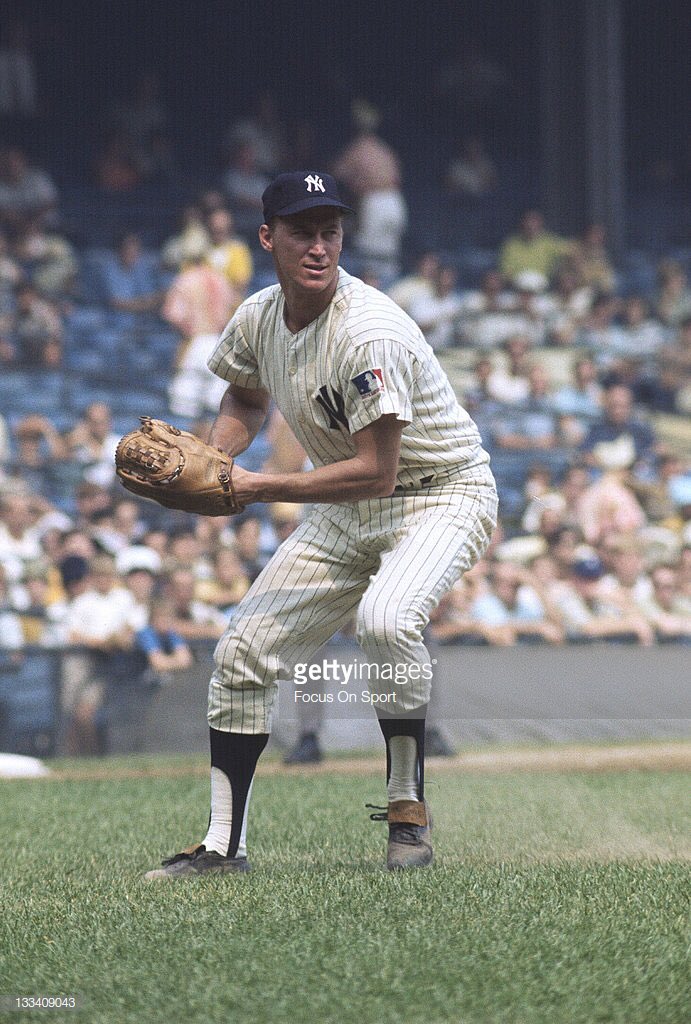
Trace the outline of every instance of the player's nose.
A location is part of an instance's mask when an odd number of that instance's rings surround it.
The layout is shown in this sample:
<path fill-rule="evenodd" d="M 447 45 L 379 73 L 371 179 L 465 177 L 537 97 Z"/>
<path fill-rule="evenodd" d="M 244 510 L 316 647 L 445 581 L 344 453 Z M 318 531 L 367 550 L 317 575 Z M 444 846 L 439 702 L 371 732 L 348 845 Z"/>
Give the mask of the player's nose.
<path fill-rule="evenodd" d="M 324 254 L 326 250 L 325 240 L 321 235 L 317 234 L 311 239 L 310 252 L 316 254 Z"/>

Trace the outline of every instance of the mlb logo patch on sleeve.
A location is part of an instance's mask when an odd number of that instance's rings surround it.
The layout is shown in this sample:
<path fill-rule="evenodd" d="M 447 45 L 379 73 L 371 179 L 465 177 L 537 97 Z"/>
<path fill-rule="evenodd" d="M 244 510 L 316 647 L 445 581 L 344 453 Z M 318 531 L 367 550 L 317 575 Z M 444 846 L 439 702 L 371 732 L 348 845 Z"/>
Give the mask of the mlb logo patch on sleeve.
<path fill-rule="evenodd" d="M 356 386 L 360 396 L 364 398 L 377 394 L 384 391 L 383 374 L 381 368 L 374 368 L 362 372 L 352 379 L 352 383 Z"/>

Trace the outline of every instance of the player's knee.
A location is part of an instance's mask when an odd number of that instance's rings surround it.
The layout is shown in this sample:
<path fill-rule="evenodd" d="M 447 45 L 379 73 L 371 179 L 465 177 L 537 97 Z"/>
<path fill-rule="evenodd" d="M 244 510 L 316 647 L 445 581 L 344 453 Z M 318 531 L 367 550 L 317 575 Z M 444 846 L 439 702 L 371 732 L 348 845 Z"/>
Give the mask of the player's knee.
<path fill-rule="evenodd" d="M 388 653 L 394 656 L 403 652 L 412 644 L 416 643 L 419 639 L 418 631 L 409 613 L 404 608 L 397 608 L 383 602 L 368 601 L 366 598 L 360 605 L 356 622 L 356 637 L 362 649 L 376 653 Z"/>

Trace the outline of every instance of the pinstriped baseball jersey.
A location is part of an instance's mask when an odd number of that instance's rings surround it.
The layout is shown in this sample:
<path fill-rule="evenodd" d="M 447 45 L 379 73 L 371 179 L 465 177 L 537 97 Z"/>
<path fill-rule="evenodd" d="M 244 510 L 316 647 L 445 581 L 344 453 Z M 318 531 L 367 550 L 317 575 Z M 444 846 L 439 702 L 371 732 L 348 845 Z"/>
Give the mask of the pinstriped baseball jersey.
<path fill-rule="evenodd" d="M 317 319 L 294 335 L 284 321 L 284 296 L 278 284 L 247 298 L 230 321 L 208 363 L 211 370 L 225 380 L 243 387 L 268 390 L 315 467 L 354 457 L 356 449 L 351 435 L 388 413 L 404 423 L 397 483 L 406 487 L 441 472 L 471 470 L 488 462 L 475 423 L 459 404 L 445 374 L 416 324 L 391 299 L 340 269 L 337 290 L 331 303 Z"/>

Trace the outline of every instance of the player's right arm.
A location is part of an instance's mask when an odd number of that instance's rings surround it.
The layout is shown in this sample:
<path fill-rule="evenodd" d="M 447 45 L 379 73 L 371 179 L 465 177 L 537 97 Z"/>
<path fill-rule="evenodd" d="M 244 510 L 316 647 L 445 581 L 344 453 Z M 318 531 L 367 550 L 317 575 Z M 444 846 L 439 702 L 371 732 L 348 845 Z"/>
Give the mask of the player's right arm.
<path fill-rule="evenodd" d="M 230 384 L 221 400 L 219 411 L 210 433 L 208 443 L 222 450 L 233 457 L 245 451 L 259 432 L 265 421 L 269 409 L 270 397 L 268 391 L 261 389 L 248 389 L 235 384 Z"/>

